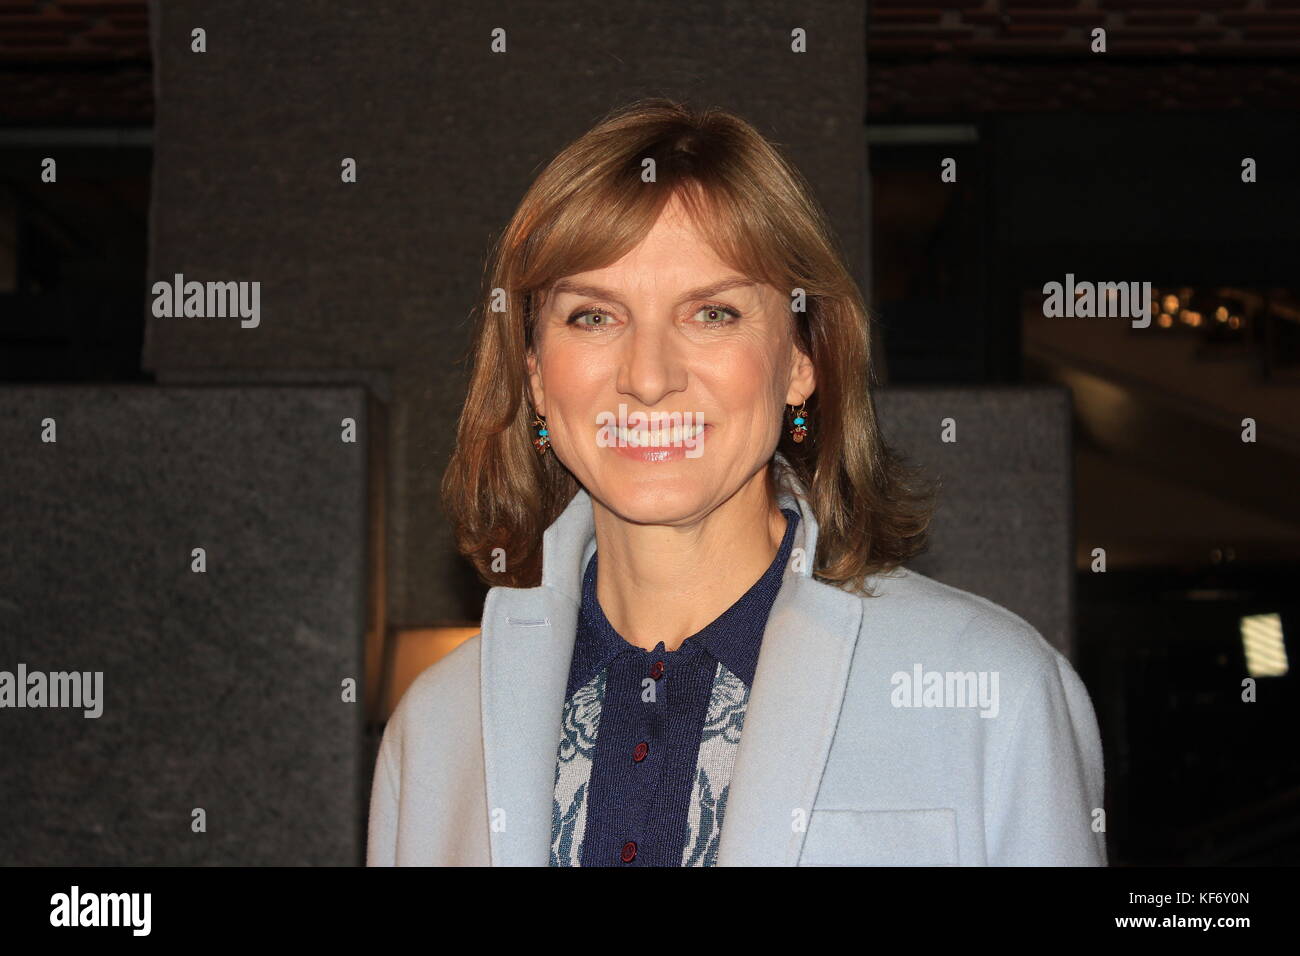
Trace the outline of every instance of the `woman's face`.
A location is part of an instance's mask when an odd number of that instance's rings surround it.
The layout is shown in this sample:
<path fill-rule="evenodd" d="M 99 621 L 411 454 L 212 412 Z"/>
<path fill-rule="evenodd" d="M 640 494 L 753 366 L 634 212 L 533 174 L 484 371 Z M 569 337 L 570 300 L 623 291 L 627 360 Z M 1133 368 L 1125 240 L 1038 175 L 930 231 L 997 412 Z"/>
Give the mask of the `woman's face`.
<path fill-rule="evenodd" d="M 537 354 L 528 356 L 533 402 L 545 419 L 554 452 L 597 502 L 629 522 L 684 525 L 703 517 L 732 496 L 766 465 L 777 447 L 786 404 L 797 405 L 812 393 L 815 383 L 811 361 L 795 347 L 788 293 L 749 282 L 721 261 L 695 229 L 679 200 L 673 199 L 641 244 L 611 266 L 570 276 L 557 283 L 539 313 L 535 339 Z"/>

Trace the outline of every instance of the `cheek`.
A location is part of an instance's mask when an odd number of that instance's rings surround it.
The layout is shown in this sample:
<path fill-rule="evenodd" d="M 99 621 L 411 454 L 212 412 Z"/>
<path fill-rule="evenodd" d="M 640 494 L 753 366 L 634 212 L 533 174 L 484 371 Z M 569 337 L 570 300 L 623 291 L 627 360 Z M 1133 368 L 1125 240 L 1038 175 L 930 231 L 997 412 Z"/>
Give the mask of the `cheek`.
<path fill-rule="evenodd" d="M 583 411 L 601 384 L 608 379 L 598 362 L 583 354 L 582 350 L 559 347 L 553 348 L 548 352 L 542 365 L 542 380 L 551 413 L 558 416 Z"/>
<path fill-rule="evenodd" d="M 769 406 L 782 401 L 786 391 L 783 374 L 776 352 L 764 342 L 737 342 L 734 347 L 718 351 L 700 364 L 700 376 L 709 383 L 709 392 L 734 412 L 747 412 L 757 418 L 770 417 Z"/>

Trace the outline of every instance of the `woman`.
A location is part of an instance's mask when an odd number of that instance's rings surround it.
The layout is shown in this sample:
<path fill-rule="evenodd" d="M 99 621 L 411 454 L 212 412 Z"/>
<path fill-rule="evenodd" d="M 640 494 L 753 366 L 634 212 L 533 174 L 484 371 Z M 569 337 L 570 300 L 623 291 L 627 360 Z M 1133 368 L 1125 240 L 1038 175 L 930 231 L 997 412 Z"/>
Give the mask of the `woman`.
<path fill-rule="evenodd" d="M 719 110 L 700 114 L 658 98 L 616 112 L 561 152 L 533 184 L 498 244 L 487 277 L 469 391 L 444 489 L 462 550 L 491 584 L 479 634 L 422 674 L 404 696 L 384 732 L 372 792 L 369 864 L 609 865 L 1104 864 L 1101 746 L 1089 697 L 1072 667 L 1032 627 L 1005 609 L 902 568 L 922 546 L 930 508 L 881 443 L 872 406 L 868 314 L 805 182 L 751 126 Z"/>

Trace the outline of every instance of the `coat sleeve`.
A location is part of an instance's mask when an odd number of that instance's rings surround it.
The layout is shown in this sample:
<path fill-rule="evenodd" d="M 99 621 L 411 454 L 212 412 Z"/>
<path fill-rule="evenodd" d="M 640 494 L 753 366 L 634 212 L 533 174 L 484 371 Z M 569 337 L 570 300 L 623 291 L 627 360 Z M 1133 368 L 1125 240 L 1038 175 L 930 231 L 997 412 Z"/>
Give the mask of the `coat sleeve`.
<path fill-rule="evenodd" d="M 1012 717 L 1006 737 L 998 744 L 1003 756 L 993 771 L 993 784 L 986 826 L 986 844 L 990 866 L 1107 866 L 1104 826 L 1104 773 L 1102 747 L 1094 710 L 1085 686 L 1066 658 L 1051 648 L 1052 662 L 1031 670 L 1017 714 Z"/>
<path fill-rule="evenodd" d="M 396 866 L 396 858 L 400 789 L 400 760 L 401 714 L 395 712 L 386 724 L 380 746 L 371 788 L 367 840 L 367 866 Z"/>
<path fill-rule="evenodd" d="M 479 683 L 480 643 L 476 634 L 424 670 L 407 689 L 388 720 L 379 746 L 372 785 L 367 832 L 367 866 L 490 865 L 489 813 L 487 808 Z"/>

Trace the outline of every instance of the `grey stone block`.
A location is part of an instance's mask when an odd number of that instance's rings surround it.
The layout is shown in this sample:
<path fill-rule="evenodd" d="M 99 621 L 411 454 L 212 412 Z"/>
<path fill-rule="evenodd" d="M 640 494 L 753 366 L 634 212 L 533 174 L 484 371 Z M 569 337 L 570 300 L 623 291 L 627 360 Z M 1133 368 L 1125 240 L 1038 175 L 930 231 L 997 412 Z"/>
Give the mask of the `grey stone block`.
<path fill-rule="evenodd" d="M 143 362 L 162 382 L 205 369 L 204 380 L 220 383 L 237 370 L 296 370 L 387 369 L 392 386 L 387 585 L 389 619 L 399 628 L 478 619 L 484 591 L 457 552 L 437 494 L 465 394 L 471 319 L 490 239 L 503 228 L 530 182 L 555 153 L 611 108 L 643 95 L 662 94 L 735 110 L 784 147 L 823 201 L 851 265 L 861 264 L 865 169 L 865 5 L 818 0 L 796 6 L 765 0 L 672 7 L 650 0 L 521 4 L 498 10 L 470 0 L 368 2 L 231 0 L 221 4 L 171 0 L 152 6 L 157 99 L 149 280 L 260 280 L 262 325 L 244 330 L 237 320 L 148 318 Z M 191 29 L 207 30 L 207 53 L 191 53 Z M 357 161 L 357 183 L 339 182 L 344 157 Z M 808 52 L 791 51 L 791 30 L 807 33 Z M 492 30 L 506 30 L 506 53 L 491 52 Z"/>
<path fill-rule="evenodd" d="M 0 709 L 0 862 L 7 864 L 351 864 L 361 861 L 364 808 L 363 702 L 342 702 L 342 681 L 355 678 L 360 696 L 366 604 L 366 391 L 360 387 L 163 388 L 144 386 L 7 388 L 0 390 L 0 495 L 4 533 L 0 541 L 0 670 L 103 672 L 103 714 L 95 719 L 69 709 Z M 356 418 L 358 442 L 342 442 L 340 421 Z M 57 423 L 57 443 L 41 442 L 43 419 Z M 192 548 L 206 551 L 206 573 L 192 571 Z M 196 807 L 206 812 L 206 832 L 191 831 Z"/>
<path fill-rule="evenodd" d="M 939 388 L 883 387 L 875 395 L 885 440 L 940 482 L 939 503 L 932 526 L 930 548 L 907 566 L 942 582 L 972 592 L 1007 607 L 1036 627 L 1054 646 L 1070 657 L 1073 643 L 1074 515 L 1071 403 L 1067 389 L 1054 387 Z M 944 418 L 956 420 L 956 442 L 941 441 Z"/>

